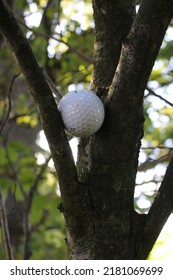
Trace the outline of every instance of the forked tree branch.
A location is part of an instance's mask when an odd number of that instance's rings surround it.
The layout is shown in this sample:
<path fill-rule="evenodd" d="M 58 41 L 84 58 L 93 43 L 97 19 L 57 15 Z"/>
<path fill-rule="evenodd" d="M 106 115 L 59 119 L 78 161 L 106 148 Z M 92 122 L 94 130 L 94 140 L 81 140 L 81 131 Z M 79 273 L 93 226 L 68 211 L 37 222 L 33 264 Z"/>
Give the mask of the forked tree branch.
<path fill-rule="evenodd" d="M 98 28 L 104 32 L 99 35 L 97 31 L 96 36 L 103 36 L 100 42 L 100 37 L 96 37 L 97 42 L 95 56 L 95 74 L 99 75 L 94 77 L 95 88 L 103 85 L 104 89 L 110 86 L 114 74 L 114 77 L 108 97 L 107 116 L 107 122 L 108 128 L 105 132 L 104 142 L 98 143 L 104 145 L 104 153 L 102 156 L 113 153 L 116 157 L 116 171 L 114 176 L 108 176 L 116 183 L 117 179 L 119 180 L 119 187 L 115 184 L 116 188 L 109 189 L 109 195 L 113 192 L 118 195 L 117 198 L 116 212 L 122 223 L 123 213 L 126 217 L 128 227 L 130 215 L 125 208 L 123 210 L 118 198 L 122 198 L 122 188 L 127 208 L 132 206 L 132 198 L 134 187 L 140 143 L 142 135 L 142 127 L 143 121 L 142 106 L 144 90 L 166 30 L 173 13 L 173 0 L 143 0 L 130 32 L 127 38 L 126 37 L 129 31 L 129 23 L 127 33 L 125 32 L 123 39 L 123 46 L 121 54 L 121 58 L 115 76 L 114 73 L 119 57 L 122 42 L 122 38 L 116 38 L 112 48 L 108 47 L 115 34 L 115 31 L 106 19 L 109 13 L 113 14 L 110 5 L 114 5 L 115 1 L 101 1 L 93 0 L 93 5 L 98 4 L 99 9 L 95 9 L 95 22 L 97 10 L 102 13 L 97 17 L 105 20 L 102 22 L 96 22 Z M 86 219 L 91 220 L 87 212 L 88 208 L 87 201 L 87 191 L 83 188 L 79 188 L 79 184 L 76 170 L 72 156 L 57 107 L 51 92 L 35 59 L 28 43 L 21 31 L 12 13 L 8 11 L 2 0 L 0 0 L 0 31 L 9 43 L 10 47 L 14 53 L 29 86 L 32 95 L 39 110 L 43 126 L 51 151 L 60 182 L 62 198 L 67 225 L 70 229 L 70 235 L 76 234 L 80 236 L 76 240 L 85 235 L 86 226 L 85 228 Z M 161 196 L 160 201 L 165 208 L 159 222 L 160 226 L 156 233 L 158 232 L 168 216 L 172 208 L 172 192 L 171 187 L 172 179 L 171 174 L 173 162 L 171 162 L 159 193 L 162 194 L 162 188 L 164 196 Z M 159 203 L 155 202 L 147 219 L 145 230 L 144 241 L 148 239 L 152 229 L 149 222 L 153 225 L 158 218 L 157 211 L 160 207 Z M 100 175 L 99 182 L 105 175 L 104 180 L 107 179 L 105 171 L 113 172 L 111 168 L 112 164 L 108 162 L 106 166 L 98 174 L 98 167 L 95 175 Z M 106 60 L 99 62 L 99 58 L 103 55 L 103 45 L 105 50 L 109 49 Z M 102 196 L 108 197 L 108 189 L 103 192 Z M 95 153 L 92 159 L 98 159 L 98 150 Z M 104 72 L 99 72 L 99 64 L 96 63 L 100 63 L 100 68 L 105 67 Z M 100 190 L 93 189 L 100 194 L 104 187 L 104 183 Z M 107 46 L 104 42 L 106 32 L 110 34 L 106 39 Z M 132 3 L 135 1 L 120 1 L 123 3 Z M 122 255 L 127 257 L 127 248 Z M 106 67 L 111 67 L 111 71 L 107 71 Z M 164 199 L 165 194 L 168 199 L 166 203 Z M 109 60 L 108 59 L 110 53 L 113 59 Z M 117 53 L 114 58 L 113 54 L 117 49 Z M 106 124 L 101 131 L 103 132 L 106 127 Z M 125 176 L 122 179 L 122 170 Z M 152 237 L 150 243 L 155 241 Z M 112 146 L 116 148 L 112 152 Z M 97 162 L 93 160 L 92 165 Z M 120 220 L 117 219 L 117 226 Z M 110 205 L 114 207 L 115 203 Z M 79 229 L 78 233 L 75 228 Z M 98 3 L 102 3 L 101 7 Z M 95 140 L 94 136 L 91 140 Z"/>
<path fill-rule="evenodd" d="M 143 124 L 144 120 L 143 113 L 143 103 L 144 91 L 162 42 L 166 31 L 173 15 L 173 0 L 143 0 L 139 10 L 135 18 L 130 32 L 126 39 L 123 42 L 122 50 L 120 60 L 108 95 L 109 109 L 109 115 L 110 123 L 113 118 L 112 125 L 112 132 L 114 130 L 118 137 L 124 141 L 125 147 L 117 141 L 115 143 L 117 151 L 117 162 L 123 162 L 123 166 L 125 174 L 134 174 L 134 179 L 131 175 L 127 185 L 129 193 L 134 188 L 140 147 L 143 130 Z M 170 213 L 170 207 L 173 209 L 172 200 L 172 193 L 171 188 L 167 188 L 164 183 L 162 187 L 167 189 L 162 191 L 171 194 L 166 196 L 168 200 L 166 204 L 155 204 L 153 216 L 152 222 L 149 214 L 145 219 L 150 221 L 150 234 L 152 234 L 152 225 L 154 221 L 154 213 L 163 211 L 165 215 L 160 215 L 159 230 L 158 229 L 153 233 L 155 236 L 153 239 L 148 233 L 144 238 L 146 242 L 144 246 L 144 251 L 140 258 L 145 259 L 150 250 L 154 244 L 156 237 L 164 224 Z M 172 184 L 171 174 L 170 176 L 166 176 L 166 182 Z M 150 248 L 146 246 L 149 249 L 145 251 L 145 246 L 151 237 Z M 140 222 L 144 217 L 143 216 L 137 218 Z M 128 163 L 125 168 L 125 162 Z M 159 218 L 156 215 L 156 220 Z M 153 226 L 157 223 L 155 222 Z"/>
<path fill-rule="evenodd" d="M 86 215 L 86 201 L 85 203 L 86 196 L 84 188 L 79 188 L 78 177 L 71 150 L 66 136 L 64 130 L 59 112 L 51 91 L 35 58 L 29 44 L 12 13 L 7 7 L 4 1 L 0 0 L 0 32 L 5 38 L 14 54 L 29 87 L 30 91 L 35 103 L 38 108 L 44 131 L 48 141 L 52 156 L 58 176 L 61 192 L 62 202 L 67 225 L 71 231 L 71 236 L 74 233 L 76 225 L 81 222 L 81 228 L 84 232 L 86 230 L 82 228 L 82 224 Z M 83 208 L 82 212 L 77 210 Z"/>
<path fill-rule="evenodd" d="M 132 161 L 137 163 L 138 159 L 143 120 L 143 103 L 144 91 L 162 42 L 166 31 L 173 15 L 173 0 L 143 0 L 137 15 L 136 16 L 130 32 L 127 38 L 123 43 L 121 58 L 110 89 L 109 96 L 111 110 L 110 114 L 116 123 L 121 123 L 124 129 L 118 131 L 121 133 L 121 138 L 126 140 L 128 144 L 131 138 L 131 148 L 134 152 L 136 149 L 136 155 L 132 154 Z M 173 161 L 171 161 L 160 190 L 156 201 L 153 205 L 150 213 L 146 216 L 145 225 L 146 225 L 145 229 L 140 231 L 143 240 L 141 245 L 142 249 L 139 253 L 139 258 L 144 259 L 147 257 L 163 226 L 173 208 L 172 177 Z M 139 221 L 143 220 L 143 216 L 138 217 Z M 130 118 L 127 117 L 130 113 Z M 132 169 L 134 173 L 134 166 Z"/>

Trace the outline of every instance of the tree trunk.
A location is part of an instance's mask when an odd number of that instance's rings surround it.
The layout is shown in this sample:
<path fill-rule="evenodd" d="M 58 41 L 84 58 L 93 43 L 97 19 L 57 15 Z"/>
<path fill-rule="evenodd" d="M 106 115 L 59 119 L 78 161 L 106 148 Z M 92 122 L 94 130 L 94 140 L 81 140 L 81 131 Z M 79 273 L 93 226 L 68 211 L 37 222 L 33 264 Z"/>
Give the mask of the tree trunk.
<path fill-rule="evenodd" d="M 138 214 L 134 210 L 134 197 L 135 181 L 138 164 L 138 159 L 142 135 L 143 137 L 143 124 L 144 120 L 143 111 L 143 98 L 144 90 L 170 18 L 165 15 L 168 21 L 164 26 L 166 20 L 163 15 L 165 11 L 160 15 L 155 16 L 153 21 L 150 17 L 156 3 L 153 2 L 149 10 L 147 1 L 145 1 L 134 21 L 134 1 L 108 1 L 105 5 L 105 1 L 101 1 L 93 0 L 93 4 L 95 24 L 94 73 L 92 88 L 102 99 L 105 105 L 106 115 L 105 121 L 100 131 L 88 139 L 81 140 L 79 146 L 79 156 L 77 166 L 79 179 L 88 191 L 88 196 L 90 197 L 92 217 L 90 221 L 91 236 L 86 235 L 85 239 L 87 240 L 86 253 L 87 258 L 94 259 L 145 259 L 148 255 L 152 247 L 148 250 L 148 254 L 144 254 L 143 237 L 143 233 L 147 216 Z M 76 254 L 73 254 L 79 246 L 78 242 L 73 240 L 73 243 L 69 242 L 69 246 L 73 245 L 72 252 L 72 258 L 76 258 Z M 156 34 L 156 29 L 159 27 L 160 32 Z M 148 35 L 147 42 L 144 34 Z M 145 61 L 148 54 L 148 62 Z M 132 21 L 133 25 L 131 30 Z"/>
<path fill-rule="evenodd" d="M 95 135 L 80 141 L 77 168 L 75 166 L 62 123 L 61 118 L 51 92 L 26 40 L 12 15 L 1 0 L 0 1 L 0 32 L 5 37 L 14 53 L 29 86 L 31 94 L 38 108 L 44 129 L 50 148 L 57 172 L 61 191 L 62 201 L 60 208 L 64 215 L 67 229 L 67 242 L 70 259 L 146 259 L 156 239 L 173 208 L 172 202 L 173 198 L 172 188 L 173 174 L 173 165 L 171 161 L 161 187 L 160 191 L 148 215 L 140 215 L 135 212 L 133 204 L 135 183 L 141 139 L 143 135 L 143 97 L 145 88 L 165 33 L 173 13 L 173 0 L 143 0 L 137 15 L 135 17 L 134 0 L 113 1 L 93 0 L 93 4 L 95 24 L 95 36 L 94 71 L 92 88 L 102 100 L 105 106 L 106 117 L 103 126 Z M 160 206 L 166 208 L 161 215 Z"/>

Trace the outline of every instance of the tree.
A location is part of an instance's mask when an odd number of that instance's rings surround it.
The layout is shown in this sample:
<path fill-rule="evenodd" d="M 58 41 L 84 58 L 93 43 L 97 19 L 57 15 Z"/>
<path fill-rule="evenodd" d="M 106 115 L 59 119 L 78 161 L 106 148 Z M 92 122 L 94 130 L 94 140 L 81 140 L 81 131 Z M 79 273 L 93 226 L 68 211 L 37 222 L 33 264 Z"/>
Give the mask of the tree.
<path fill-rule="evenodd" d="M 69 145 L 55 100 L 44 76 L 41 68 L 38 64 L 29 44 L 14 17 L 3 1 L 0 1 L 0 32 L 7 41 L 11 50 L 14 54 L 29 87 L 31 95 L 38 109 L 44 131 L 47 138 L 58 177 L 61 193 L 61 203 L 59 208 L 63 213 L 65 219 L 67 234 L 67 243 L 70 259 L 146 259 L 152 248 L 165 222 L 173 209 L 172 173 L 173 167 L 173 159 L 171 159 L 161 186 L 148 214 L 139 214 L 134 209 L 134 194 L 139 154 L 143 132 L 144 115 L 143 110 L 144 92 L 166 31 L 171 20 L 173 12 L 173 1 L 161 0 L 143 0 L 137 13 L 135 13 L 135 1 L 104 1 L 92 0 L 95 26 L 94 61 L 94 69 L 92 85 L 92 89 L 103 101 L 106 113 L 104 124 L 98 132 L 91 137 L 80 140 L 77 165 L 75 165 Z"/>

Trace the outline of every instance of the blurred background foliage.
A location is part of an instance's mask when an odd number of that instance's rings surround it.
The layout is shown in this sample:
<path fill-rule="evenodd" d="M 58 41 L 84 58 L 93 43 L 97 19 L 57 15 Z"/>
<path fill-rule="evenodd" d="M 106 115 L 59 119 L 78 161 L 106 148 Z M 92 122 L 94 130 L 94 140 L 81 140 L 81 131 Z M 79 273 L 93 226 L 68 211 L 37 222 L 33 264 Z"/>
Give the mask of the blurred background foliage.
<path fill-rule="evenodd" d="M 67 259 L 65 235 L 65 228 L 63 218 L 58 208 L 60 201 L 60 196 L 57 177 L 51 159 L 48 147 L 41 128 L 39 116 L 30 96 L 22 75 L 11 52 L 2 37 L 0 37 L 0 148 L 0 183 L 5 201 L 8 218 L 10 234 L 15 259 Z M 57 1 L 53 0 L 5 0 L 13 11 L 20 25 L 28 40 L 39 63 L 46 71 L 63 95 L 70 90 L 82 88 L 89 88 L 92 77 L 93 68 L 92 59 L 94 39 L 94 23 L 92 13 L 92 5 L 90 0 L 61 0 Z M 134 199 L 134 208 L 140 213 L 147 213 L 163 178 L 167 164 L 173 151 L 173 66 L 173 60 L 172 56 L 173 44 L 172 38 L 173 28 L 170 24 L 146 89 L 144 101 L 145 127 L 145 133 L 142 143 L 139 161 L 139 171 L 137 175 Z M 157 250 L 167 239 L 163 236 L 159 240 L 149 258 L 158 258 Z M 0 229 L 0 259 L 6 259 L 2 236 L 2 232 Z M 140 1 L 136 1 L 137 9 Z"/>

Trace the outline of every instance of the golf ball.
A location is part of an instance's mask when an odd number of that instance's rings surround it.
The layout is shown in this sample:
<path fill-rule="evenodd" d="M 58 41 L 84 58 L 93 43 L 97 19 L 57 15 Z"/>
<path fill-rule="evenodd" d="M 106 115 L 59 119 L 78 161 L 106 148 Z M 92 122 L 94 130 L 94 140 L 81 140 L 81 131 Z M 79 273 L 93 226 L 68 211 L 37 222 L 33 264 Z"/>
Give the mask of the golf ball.
<path fill-rule="evenodd" d="M 104 115 L 105 115 L 103 103 L 97 95 L 90 91 L 81 89 L 83 90 L 78 90 L 69 92 L 61 99 L 58 106 L 66 131 L 70 134 L 77 137 L 88 137 L 98 131 L 102 124 L 104 120 Z"/>

